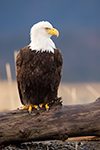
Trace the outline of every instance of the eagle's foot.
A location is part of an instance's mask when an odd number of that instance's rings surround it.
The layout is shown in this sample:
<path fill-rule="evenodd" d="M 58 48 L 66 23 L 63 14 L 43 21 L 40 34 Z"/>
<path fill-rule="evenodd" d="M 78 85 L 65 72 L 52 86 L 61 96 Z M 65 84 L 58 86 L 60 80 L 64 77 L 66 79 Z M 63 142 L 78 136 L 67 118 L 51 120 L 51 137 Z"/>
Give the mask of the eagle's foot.
<path fill-rule="evenodd" d="M 44 105 L 46 106 L 45 107 L 48 112 L 49 109 L 49 105 L 48 107 L 49 103 L 48 103 Z"/>
<path fill-rule="evenodd" d="M 30 104 L 28 110 L 31 115 L 32 111 L 33 107 L 34 108 L 38 110 L 39 110 L 39 107 L 36 105 L 34 105 Z"/>
<path fill-rule="evenodd" d="M 22 109 L 28 109 L 28 106 L 23 106 Z"/>
<path fill-rule="evenodd" d="M 44 106 L 47 111 L 49 110 L 49 105 L 50 105 L 54 103 L 54 100 L 52 100 L 52 101 L 45 104 L 42 103 L 38 106 L 41 108 Z"/>
<path fill-rule="evenodd" d="M 37 109 L 38 111 L 39 109 L 38 105 L 33 105 L 33 108 Z"/>
<path fill-rule="evenodd" d="M 45 107 L 45 108 L 48 112 L 49 109 L 49 105 L 48 107 L 49 103 L 45 104 L 45 106 L 42 102 L 39 106 L 41 109 L 44 105 Z"/>
<path fill-rule="evenodd" d="M 50 105 L 54 103 L 54 100 L 53 100 L 50 102 L 45 104 L 45 107 L 48 112 L 49 108 L 49 105 L 52 106 Z"/>
<path fill-rule="evenodd" d="M 38 107 L 42 108 L 44 104 L 42 103 L 38 105 L 40 106 Z"/>
<path fill-rule="evenodd" d="M 23 106 L 22 109 L 28 109 L 29 113 L 31 113 L 33 108 L 37 109 L 38 111 L 39 109 L 40 108 L 36 105 L 29 104 L 31 105 L 27 106 Z"/>

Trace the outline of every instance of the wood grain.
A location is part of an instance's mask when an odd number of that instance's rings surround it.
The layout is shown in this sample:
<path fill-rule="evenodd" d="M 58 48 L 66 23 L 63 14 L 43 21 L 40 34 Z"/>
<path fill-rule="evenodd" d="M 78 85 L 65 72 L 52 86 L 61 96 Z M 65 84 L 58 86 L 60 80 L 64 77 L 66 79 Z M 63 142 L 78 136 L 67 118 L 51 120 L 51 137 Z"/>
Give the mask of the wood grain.
<path fill-rule="evenodd" d="M 98 98 L 95 102 L 83 105 L 77 105 L 57 106 L 52 106 L 48 112 L 43 108 L 38 111 L 37 110 L 33 110 L 32 114 L 30 115 L 27 110 L 16 110 L 5 112 L 0 113 L 0 144 L 13 143 L 29 141 L 34 140 L 32 141 L 41 140 L 45 140 L 58 139 L 65 140 L 69 137 L 86 136 L 100 136 L 100 98 Z"/>

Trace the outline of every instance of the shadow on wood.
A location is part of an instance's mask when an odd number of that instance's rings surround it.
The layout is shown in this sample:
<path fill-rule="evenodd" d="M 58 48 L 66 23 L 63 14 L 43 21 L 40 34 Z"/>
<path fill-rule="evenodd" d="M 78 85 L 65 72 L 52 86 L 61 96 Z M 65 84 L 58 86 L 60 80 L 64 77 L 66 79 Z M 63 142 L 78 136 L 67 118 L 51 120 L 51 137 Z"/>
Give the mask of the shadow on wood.
<path fill-rule="evenodd" d="M 5 112 L 0 113 L 0 144 L 14 143 L 35 140 L 33 141 L 40 140 L 45 140 L 58 139 L 65 140 L 69 137 L 86 136 L 100 136 L 100 98 L 98 98 L 95 102 L 87 104 L 82 105 L 78 105 L 58 106 L 52 106 L 50 110 L 48 112 L 43 109 L 45 108 L 38 110 L 40 111 L 34 110 L 33 111 L 31 115 L 30 115 L 27 110 L 16 110 Z"/>

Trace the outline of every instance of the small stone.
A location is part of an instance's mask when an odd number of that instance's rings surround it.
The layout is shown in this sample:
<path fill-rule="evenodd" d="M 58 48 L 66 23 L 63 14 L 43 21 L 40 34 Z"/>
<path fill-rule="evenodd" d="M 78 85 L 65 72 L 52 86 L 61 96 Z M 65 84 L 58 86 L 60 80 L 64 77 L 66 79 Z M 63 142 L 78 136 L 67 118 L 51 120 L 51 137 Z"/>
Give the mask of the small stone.
<path fill-rule="evenodd" d="M 64 145 L 64 148 L 68 148 L 69 146 L 68 145 Z"/>
<path fill-rule="evenodd" d="M 39 143 L 39 146 L 42 147 L 44 145 L 41 143 Z"/>
<path fill-rule="evenodd" d="M 71 146 L 75 147 L 75 143 L 71 143 Z"/>
<path fill-rule="evenodd" d="M 51 146 L 50 148 L 49 146 L 49 150 L 55 150 L 55 148 Z"/>
<path fill-rule="evenodd" d="M 53 144 L 49 141 L 46 141 L 45 144 L 49 146 Z"/>

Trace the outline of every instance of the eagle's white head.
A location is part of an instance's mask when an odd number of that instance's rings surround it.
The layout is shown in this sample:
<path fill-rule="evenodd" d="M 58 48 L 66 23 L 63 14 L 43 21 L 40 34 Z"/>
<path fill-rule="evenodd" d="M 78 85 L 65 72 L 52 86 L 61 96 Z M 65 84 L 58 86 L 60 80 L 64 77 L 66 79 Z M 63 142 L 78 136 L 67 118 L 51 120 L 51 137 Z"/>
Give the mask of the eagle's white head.
<path fill-rule="evenodd" d="M 31 50 L 35 50 L 40 51 L 40 49 L 43 53 L 43 51 L 47 51 L 51 52 L 50 51 L 54 53 L 55 44 L 54 43 L 50 38 L 52 35 L 56 35 L 58 38 L 59 34 L 58 30 L 57 30 L 54 28 L 53 27 L 48 21 L 42 21 L 40 22 L 36 23 L 38 24 L 33 25 L 30 31 L 30 36 L 31 40 L 30 47 Z"/>

